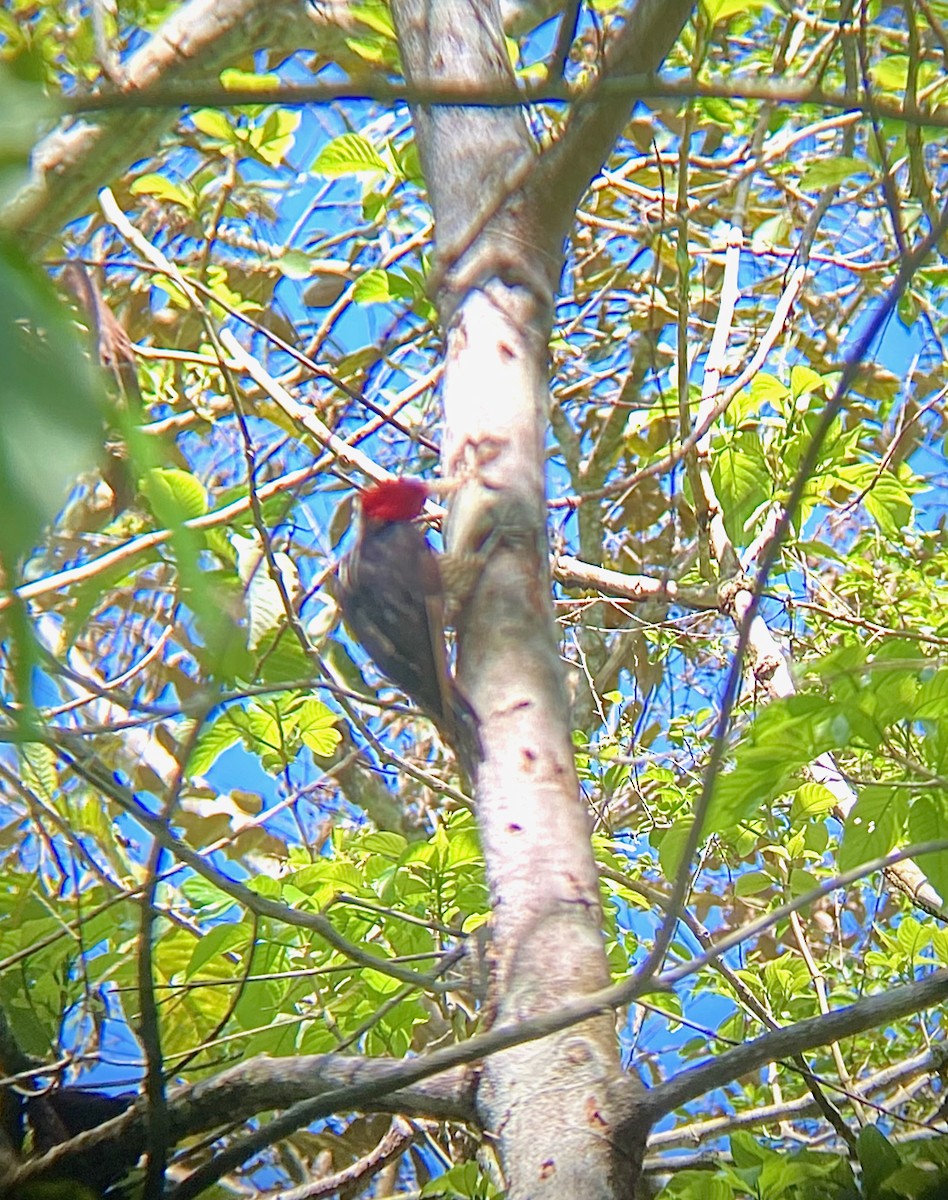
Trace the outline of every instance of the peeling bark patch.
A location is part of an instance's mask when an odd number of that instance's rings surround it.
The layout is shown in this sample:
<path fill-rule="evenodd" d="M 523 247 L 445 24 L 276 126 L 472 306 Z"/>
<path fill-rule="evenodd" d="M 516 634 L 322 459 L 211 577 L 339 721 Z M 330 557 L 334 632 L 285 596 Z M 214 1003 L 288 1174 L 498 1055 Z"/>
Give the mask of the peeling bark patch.
<path fill-rule="evenodd" d="M 516 352 L 513 347 L 504 342 L 500 342 L 498 346 L 498 351 L 501 358 L 506 362 L 512 362 L 516 357 Z"/>
<path fill-rule="evenodd" d="M 556 1170 L 555 1161 L 551 1159 L 546 1159 L 541 1165 L 539 1175 L 540 1181 L 546 1181 L 554 1175 Z"/>

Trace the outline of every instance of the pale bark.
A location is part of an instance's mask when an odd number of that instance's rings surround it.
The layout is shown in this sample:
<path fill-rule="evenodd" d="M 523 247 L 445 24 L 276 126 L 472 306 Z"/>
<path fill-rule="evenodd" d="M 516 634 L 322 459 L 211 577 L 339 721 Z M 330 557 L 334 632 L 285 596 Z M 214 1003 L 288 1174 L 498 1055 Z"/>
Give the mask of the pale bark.
<path fill-rule="evenodd" d="M 376 1102 L 364 1095 L 360 1107 L 367 1112 L 389 1112 L 409 1117 L 473 1121 L 473 1092 L 469 1068 L 443 1072 L 430 1080 L 399 1090 L 390 1089 L 391 1062 L 328 1054 L 274 1059 L 261 1054 L 196 1084 L 171 1090 L 168 1099 L 172 1135 L 176 1141 L 217 1128 L 223 1123 L 245 1119 L 276 1108 L 285 1108 L 344 1087 L 362 1086 L 379 1094 Z M 0 1191 L 58 1175 L 80 1177 L 104 1155 L 114 1169 L 132 1168 L 144 1151 L 147 1122 L 145 1107 L 140 1103 L 119 1116 L 54 1147 L 44 1155 L 26 1162 L 6 1178 L 0 1177 Z"/>
<path fill-rule="evenodd" d="M 553 620 L 545 518 L 544 451 L 549 409 L 548 350 L 554 295 L 563 261 L 562 239 L 586 184 L 629 115 L 627 102 L 591 102 L 579 121 L 588 143 L 575 161 L 564 147 L 544 161 L 532 142 L 522 112 L 514 108 L 417 107 L 412 113 L 436 225 L 435 287 L 446 337 L 444 473 L 464 481 L 446 529 L 449 553 L 483 555 L 482 571 L 458 618 L 460 680 L 481 719 L 485 756 L 473 781 L 492 898 L 494 972 L 491 1001 L 502 1024 L 556 1009 L 565 1001 L 602 988 L 608 979 L 598 881 L 590 841 L 590 824 L 575 774 L 566 696 Z M 621 1070 L 612 1016 L 604 1015 L 539 1041 L 506 1050 L 486 1060 L 477 1099 L 481 1121 L 501 1154 L 510 1200 L 563 1197 L 605 1200 L 630 1195 L 638 1172 L 642 1137 L 639 1084 Z M 511 85 L 497 2 L 396 0 L 393 9 L 409 85 Z M 636 48 L 635 62 L 657 66 L 691 8 L 673 6 L 674 31 Z"/>
<path fill-rule="evenodd" d="M 0 213 L 0 226 L 19 235 L 28 251 L 36 252 L 60 236 L 63 225 L 93 207 L 96 191 L 127 169 L 131 162 L 153 153 L 160 138 L 177 116 L 177 109 L 119 108 L 87 117 L 65 118 L 33 151 L 29 182 Z M 179 83 L 196 78 L 213 78 L 216 71 L 247 54 L 249 48 L 262 45 L 272 50 L 284 44 L 292 48 L 313 42 L 314 8 L 287 0 L 276 4 L 263 0 L 190 0 L 172 13 L 160 29 L 125 63 L 122 75 L 122 92 L 135 93 L 162 84 Z"/>

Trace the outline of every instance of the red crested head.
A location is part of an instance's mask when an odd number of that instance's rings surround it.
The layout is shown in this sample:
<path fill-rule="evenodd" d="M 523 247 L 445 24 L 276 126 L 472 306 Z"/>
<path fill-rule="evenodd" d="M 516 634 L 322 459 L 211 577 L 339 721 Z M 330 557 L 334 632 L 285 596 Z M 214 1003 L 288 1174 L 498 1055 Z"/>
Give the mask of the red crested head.
<path fill-rule="evenodd" d="M 366 519 L 383 523 L 394 522 L 405 522 L 413 520 L 421 514 L 429 493 L 428 487 L 421 479 L 410 478 L 398 478 L 378 483 L 367 489 L 361 496 L 361 503 L 363 515 Z"/>

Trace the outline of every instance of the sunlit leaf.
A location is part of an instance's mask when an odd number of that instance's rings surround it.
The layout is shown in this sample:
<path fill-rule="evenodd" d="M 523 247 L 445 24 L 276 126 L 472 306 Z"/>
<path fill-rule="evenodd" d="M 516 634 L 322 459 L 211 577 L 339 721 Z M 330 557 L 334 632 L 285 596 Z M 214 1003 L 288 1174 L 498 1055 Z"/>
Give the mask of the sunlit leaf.
<path fill-rule="evenodd" d="M 319 701 L 311 699 L 304 702 L 299 713 L 299 728 L 303 741 L 317 757 L 329 757 L 333 754 L 341 739 L 341 735 L 336 726 L 338 719 L 337 715 Z"/>
<path fill-rule="evenodd" d="M 226 68 L 220 72 L 220 80 L 223 86 L 229 90 L 238 91 L 256 90 L 269 91 L 279 86 L 280 82 L 279 76 L 275 74 L 249 72 L 233 68 Z"/>
<path fill-rule="evenodd" d="M 200 481 L 191 473 L 175 468 L 154 468 L 145 473 L 140 488 L 162 525 L 172 526 L 205 514 L 208 509 L 207 495 Z"/>
<path fill-rule="evenodd" d="M 820 190 L 826 187 L 837 185 L 851 177 L 869 172 L 871 167 L 862 160 L 840 156 L 840 157 L 819 161 L 807 167 L 800 180 L 800 187 L 804 190 Z"/>
<path fill-rule="evenodd" d="M 240 732 L 225 712 L 203 728 L 193 748 L 188 764 L 190 771 L 195 775 L 205 775 L 221 755 L 240 739 Z"/>
<path fill-rule="evenodd" d="M 312 171 L 332 177 L 362 172 L 376 172 L 380 174 L 388 174 L 388 169 L 384 161 L 368 140 L 357 134 L 346 134 L 332 140 L 321 150 L 313 164 Z"/>
<path fill-rule="evenodd" d="M 130 192 L 134 195 L 150 195 L 159 200 L 172 202 L 180 205 L 185 208 L 193 208 L 194 197 L 190 190 L 183 186 L 176 183 L 164 175 L 151 173 L 141 176 L 131 183 Z"/>
<path fill-rule="evenodd" d="M 232 126 L 225 113 L 215 109 L 202 109 L 191 113 L 191 119 L 196 128 L 205 134 L 223 141 L 233 141 Z M 260 77 L 252 77 L 256 80 Z"/>

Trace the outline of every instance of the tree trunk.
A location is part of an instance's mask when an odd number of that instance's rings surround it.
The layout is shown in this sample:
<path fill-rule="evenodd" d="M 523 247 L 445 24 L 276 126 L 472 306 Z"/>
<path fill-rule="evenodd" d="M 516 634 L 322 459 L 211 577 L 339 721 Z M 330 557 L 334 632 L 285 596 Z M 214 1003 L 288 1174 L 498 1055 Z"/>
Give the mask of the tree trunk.
<path fill-rule="evenodd" d="M 464 481 L 452 509 L 447 548 L 452 553 L 484 552 L 483 569 L 459 616 L 459 666 L 462 685 L 480 717 L 485 756 L 476 773 L 475 794 L 494 910 L 492 1004 L 497 1022 L 506 1023 L 559 1007 L 564 1000 L 603 987 L 608 981 L 598 880 L 590 842 L 590 823 L 575 773 L 566 698 L 550 597 L 544 480 L 544 448 L 548 417 L 548 345 L 562 250 L 538 224 L 526 183 L 539 160 L 520 108 L 442 107 L 419 107 L 414 114 L 419 150 L 436 222 L 438 300 L 446 334 L 444 473 Z M 497 1142 L 511 1200 L 561 1197 L 609 1200 L 631 1194 L 638 1159 L 637 1139 L 625 1135 L 640 1085 L 620 1069 L 613 1018 L 605 1016 L 549 1038 L 500 1053 L 485 1063 L 477 1102 L 486 1132 Z M 497 3 L 400 1 L 393 5 L 406 74 L 413 86 L 511 84 Z"/>

